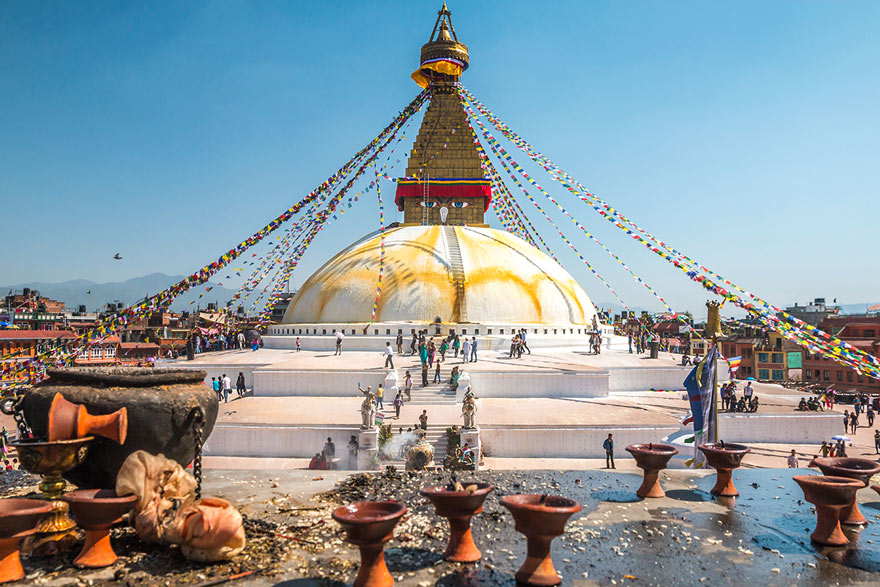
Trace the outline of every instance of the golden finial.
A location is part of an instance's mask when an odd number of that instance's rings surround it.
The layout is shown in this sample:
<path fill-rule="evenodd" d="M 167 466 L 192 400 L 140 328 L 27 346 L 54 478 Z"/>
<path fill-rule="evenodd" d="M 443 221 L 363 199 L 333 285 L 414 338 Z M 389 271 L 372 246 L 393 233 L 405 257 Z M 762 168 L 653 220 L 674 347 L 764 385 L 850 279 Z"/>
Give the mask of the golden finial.
<path fill-rule="evenodd" d="M 704 335 L 707 339 L 713 339 L 724 335 L 721 327 L 720 312 L 722 303 L 717 301 L 707 301 L 706 304 L 708 312 L 706 325 Z"/>

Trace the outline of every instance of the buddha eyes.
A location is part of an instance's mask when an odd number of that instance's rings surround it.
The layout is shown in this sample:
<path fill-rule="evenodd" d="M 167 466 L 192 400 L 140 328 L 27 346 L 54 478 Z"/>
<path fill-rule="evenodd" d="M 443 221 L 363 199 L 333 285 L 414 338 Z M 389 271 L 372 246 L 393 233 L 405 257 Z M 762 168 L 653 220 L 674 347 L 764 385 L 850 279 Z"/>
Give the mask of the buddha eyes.
<path fill-rule="evenodd" d="M 421 207 L 432 208 L 439 206 L 440 204 L 439 202 L 431 201 L 421 201 L 420 203 Z M 468 202 L 452 202 L 448 205 L 455 208 L 464 208 L 470 205 Z"/>

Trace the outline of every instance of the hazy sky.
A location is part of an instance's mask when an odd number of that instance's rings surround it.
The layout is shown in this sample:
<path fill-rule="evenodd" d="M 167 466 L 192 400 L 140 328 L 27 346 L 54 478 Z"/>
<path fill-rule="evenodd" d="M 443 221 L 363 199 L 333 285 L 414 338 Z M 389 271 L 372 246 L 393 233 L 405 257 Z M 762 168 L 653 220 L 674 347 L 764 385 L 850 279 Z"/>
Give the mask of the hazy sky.
<path fill-rule="evenodd" d="M 1 284 L 81 278 L 112 282 L 153 272 L 190 273 L 246 237 L 312 189 L 383 128 L 419 90 L 410 78 L 441 1 L 395 2 L 5 2 L 0 5 L 0 199 L 4 221 Z M 659 237 L 779 306 L 820 296 L 846 303 L 880 301 L 875 263 L 880 149 L 879 3 L 826 1 L 684 2 L 453 2 L 449 3 L 459 38 L 470 47 L 471 65 L 462 82 L 513 128 L 598 194 Z M 637 246 L 585 206 L 556 189 L 558 198 L 676 308 L 694 307 L 707 299 L 702 290 L 666 263 Z M 378 225 L 375 200 L 368 198 L 322 233 L 298 269 L 297 285 L 334 253 Z M 553 217 L 630 305 L 660 309 L 654 298 L 563 217 Z M 565 266 L 600 304 L 614 299 L 548 227 L 543 231 Z M 527 201 L 521 201 L 537 226 L 547 226 Z"/>

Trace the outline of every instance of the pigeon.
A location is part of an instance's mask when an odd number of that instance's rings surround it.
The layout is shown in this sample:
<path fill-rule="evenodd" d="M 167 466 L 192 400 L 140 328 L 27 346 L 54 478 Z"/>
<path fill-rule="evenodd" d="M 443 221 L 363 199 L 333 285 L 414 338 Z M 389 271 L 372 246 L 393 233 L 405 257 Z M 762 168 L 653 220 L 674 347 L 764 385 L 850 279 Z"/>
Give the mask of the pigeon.
<path fill-rule="evenodd" d="M 114 256 L 113 259 L 117 260 L 121 260 L 122 259 L 121 255 L 117 252 Z"/>

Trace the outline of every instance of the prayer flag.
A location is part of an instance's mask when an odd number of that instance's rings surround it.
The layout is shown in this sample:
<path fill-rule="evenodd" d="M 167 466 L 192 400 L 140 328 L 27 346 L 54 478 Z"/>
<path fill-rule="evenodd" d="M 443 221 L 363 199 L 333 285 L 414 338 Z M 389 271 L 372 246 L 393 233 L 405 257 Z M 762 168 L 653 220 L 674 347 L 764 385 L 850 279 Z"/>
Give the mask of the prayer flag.
<path fill-rule="evenodd" d="M 730 378 L 732 379 L 739 368 L 742 361 L 742 356 L 733 357 L 728 359 L 729 367 Z"/>
<path fill-rule="evenodd" d="M 684 381 L 684 386 L 687 391 L 693 420 L 694 436 L 694 461 L 697 468 L 705 466 L 705 459 L 698 447 L 702 444 L 714 442 L 714 423 L 715 417 L 714 392 L 715 372 L 717 360 L 717 347 L 713 347 L 706 356 L 691 372 Z"/>

